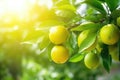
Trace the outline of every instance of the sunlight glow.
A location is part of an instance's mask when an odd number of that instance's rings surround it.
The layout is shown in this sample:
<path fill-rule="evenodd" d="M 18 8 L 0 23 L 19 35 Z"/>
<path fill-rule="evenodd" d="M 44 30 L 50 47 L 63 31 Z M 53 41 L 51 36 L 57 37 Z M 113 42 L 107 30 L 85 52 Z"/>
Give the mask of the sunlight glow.
<path fill-rule="evenodd" d="M 52 1 L 50 0 L 40 0 L 39 3 L 39 5 L 47 5 L 49 9 L 50 8 L 52 7 Z"/>
<path fill-rule="evenodd" d="M 3 14 L 1 15 L 6 14 L 24 14 L 27 10 L 28 9 L 27 5 L 26 0 L 1 0 L 0 3 L 0 14 Z"/>
<path fill-rule="evenodd" d="M 12 17 L 16 17 L 21 20 L 25 20 L 23 19 L 27 17 L 27 15 L 29 15 L 30 8 L 31 10 L 33 6 L 37 4 L 39 4 L 41 6 L 42 5 L 46 5 L 50 8 L 52 5 L 52 4 L 51 0 L 0 0 L 0 17 L 1 19 L 3 15 L 4 16 L 8 17 L 6 16 L 10 17 L 8 16 Z M 8 21 L 10 20 L 5 20 Z"/>

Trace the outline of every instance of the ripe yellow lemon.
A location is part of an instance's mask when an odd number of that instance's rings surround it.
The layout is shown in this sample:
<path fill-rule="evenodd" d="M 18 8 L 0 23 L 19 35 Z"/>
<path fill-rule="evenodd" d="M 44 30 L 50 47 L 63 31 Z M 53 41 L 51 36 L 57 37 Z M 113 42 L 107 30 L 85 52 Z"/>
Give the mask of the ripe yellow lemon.
<path fill-rule="evenodd" d="M 60 44 L 64 43 L 67 39 L 68 35 L 68 30 L 63 26 L 57 26 L 53 27 L 50 29 L 49 36 L 50 41 L 55 44 Z"/>
<path fill-rule="evenodd" d="M 100 36 L 101 40 L 104 44 L 111 45 L 116 44 L 114 43 L 118 42 L 120 33 L 119 34 L 119 29 L 113 24 L 108 24 L 104 26 L 103 26 L 100 31 Z"/>
<path fill-rule="evenodd" d="M 86 53 L 84 60 L 85 66 L 90 69 L 94 69 L 97 68 L 100 62 L 100 60 L 98 54 L 96 54 L 91 52 L 87 54 Z"/>
<path fill-rule="evenodd" d="M 51 59 L 56 63 L 60 64 L 64 63 L 68 60 L 69 56 L 69 52 L 68 49 L 63 46 L 54 46 L 51 51 Z"/>
<path fill-rule="evenodd" d="M 117 46 L 113 45 L 109 46 L 109 53 L 114 61 L 119 62 L 119 55 Z"/>
<path fill-rule="evenodd" d="M 120 28 L 120 17 L 118 17 L 117 20 L 117 24 Z"/>

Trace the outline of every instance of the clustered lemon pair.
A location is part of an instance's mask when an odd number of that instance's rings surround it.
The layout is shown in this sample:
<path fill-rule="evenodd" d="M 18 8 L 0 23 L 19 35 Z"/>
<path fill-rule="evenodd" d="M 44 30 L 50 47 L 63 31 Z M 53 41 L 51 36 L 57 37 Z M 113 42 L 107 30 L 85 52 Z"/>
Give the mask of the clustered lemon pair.
<path fill-rule="evenodd" d="M 53 27 L 50 29 L 49 36 L 50 41 L 54 44 L 56 45 L 52 48 L 51 53 L 51 59 L 56 63 L 60 64 L 64 63 L 68 60 L 69 56 L 69 52 L 67 48 L 65 46 L 61 45 L 67 40 L 68 36 L 68 30 L 63 26 L 57 26 Z"/>

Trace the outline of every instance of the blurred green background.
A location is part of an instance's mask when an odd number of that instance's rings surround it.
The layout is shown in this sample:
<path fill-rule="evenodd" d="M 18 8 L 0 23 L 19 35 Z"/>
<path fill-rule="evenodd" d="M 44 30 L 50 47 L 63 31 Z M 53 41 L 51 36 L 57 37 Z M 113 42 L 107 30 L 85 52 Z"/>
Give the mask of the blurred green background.
<path fill-rule="evenodd" d="M 120 80 L 120 78 L 119 73 L 120 75 L 119 68 L 120 64 L 114 62 L 112 68 L 111 67 L 111 72 L 109 75 L 103 68 L 103 66 L 101 66 L 95 70 L 90 70 L 85 67 L 83 61 L 75 63 L 72 63 L 68 62 L 64 64 L 56 64 L 52 62 L 49 56 L 50 51 L 53 45 L 54 44 L 51 44 L 48 38 L 48 33 L 50 26 L 56 25 L 59 24 L 65 24 L 68 20 L 70 23 L 67 24 L 68 26 L 72 22 L 70 21 L 74 15 L 75 16 L 77 15 L 74 13 L 70 13 L 72 12 L 70 11 L 75 9 L 71 6 L 67 7 L 66 6 L 62 7 L 57 15 L 56 15 L 55 11 L 59 9 L 52 9 L 52 5 L 58 0 L 53 0 L 53 4 L 50 0 L 1 0 L 0 3 L 0 80 Z M 59 6 L 71 2 L 75 3 L 78 1 L 74 0 L 66 0 L 56 5 Z M 69 8 L 72 10 L 61 10 L 63 8 Z M 75 18 L 75 20 L 80 20 L 76 18 Z M 77 17 L 79 16 L 80 17 L 78 14 Z"/>

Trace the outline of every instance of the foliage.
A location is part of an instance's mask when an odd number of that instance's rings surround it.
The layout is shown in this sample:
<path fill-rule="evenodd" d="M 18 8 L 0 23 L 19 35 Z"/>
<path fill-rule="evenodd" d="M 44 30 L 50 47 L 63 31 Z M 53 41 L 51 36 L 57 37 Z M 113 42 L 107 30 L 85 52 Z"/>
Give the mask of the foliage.
<path fill-rule="evenodd" d="M 53 5 L 49 8 L 45 5 L 40 5 L 37 1 L 39 0 L 35 0 L 36 2 L 32 7 L 29 11 L 29 15 L 22 20 L 17 19 L 16 17 L 10 16 L 8 15 L 11 20 L 6 23 L 6 17 L 0 18 L 1 23 L 0 26 L 0 59 L 0 80 L 18 80 L 19 77 L 23 80 L 32 80 L 36 79 L 41 80 L 53 80 L 53 78 L 56 80 L 72 80 L 70 79 L 76 80 L 80 80 L 78 79 L 85 80 L 93 80 L 98 76 L 96 75 L 101 74 L 102 68 L 101 66 L 104 65 L 103 66 L 107 72 L 110 72 L 112 63 L 112 58 L 108 51 L 109 45 L 103 43 L 100 38 L 99 33 L 100 29 L 105 25 L 110 24 L 114 24 L 119 30 L 120 28 L 120 27 L 117 18 L 120 17 L 120 9 L 119 11 L 120 0 L 80 0 L 82 1 L 76 0 L 52 0 Z M 64 64 L 56 64 L 52 62 L 51 57 L 51 50 L 55 44 L 52 43 L 49 38 L 49 32 L 50 28 L 54 26 L 59 26 L 57 25 L 61 25 L 63 26 L 69 31 L 69 35 L 66 42 L 65 42 L 61 44 L 65 46 L 68 48 L 70 56 L 68 61 Z M 102 64 L 98 67 L 97 70 L 91 70 L 87 69 L 84 65 L 83 60 L 87 53 L 90 53 L 88 52 L 92 52 L 99 55 Z M 79 47 L 77 42 L 79 34 L 85 30 L 90 30 L 89 34 L 87 36 L 84 40 Z M 92 45 L 96 40 L 97 44 L 93 50 L 87 51 L 85 50 L 88 48 Z M 117 45 L 119 56 L 118 56 L 120 61 L 120 39 L 118 42 L 113 45 Z M 81 11 L 82 10 L 78 10 L 83 6 L 81 5 L 85 5 L 85 10 Z M 101 50 L 99 50 L 100 47 Z M 82 12 L 84 13 L 79 13 Z M 99 44 L 99 48 L 98 47 Z"/>

